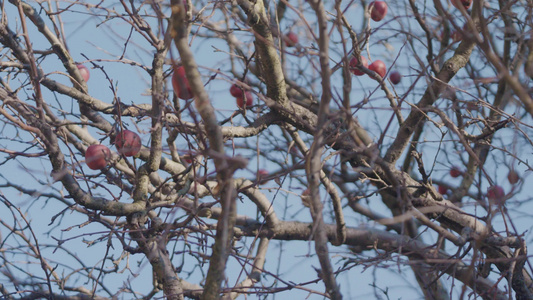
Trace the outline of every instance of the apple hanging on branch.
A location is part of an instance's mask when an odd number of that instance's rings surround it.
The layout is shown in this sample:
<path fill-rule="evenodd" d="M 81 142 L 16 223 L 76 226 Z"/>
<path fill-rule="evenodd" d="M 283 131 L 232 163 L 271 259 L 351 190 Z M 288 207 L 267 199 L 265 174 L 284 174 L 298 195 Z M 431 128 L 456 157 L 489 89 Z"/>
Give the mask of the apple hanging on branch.
<path fill-rule="evenodd" d="M 251 92 L 249 91 L 245 91 L 247 92 L 244 92 L 243 96 L 239 97 L 236 98 L 236 102 L 238 107 L 242 109 L 247 109 L 245 108 L 253 105 L 253 96 Z"/>
<path fill-rule="evenodd" d="M 243 89 L 236 84 L 233 84 L 230 88 L 230 93 L 233 97 L 237 98 L 242 97 L 244 93 L 243 94 Z"/>
<path fill-rule="evenodd" d="M 375 60 L 368 68 L 373 71 L 374 71 L 379 74 L 384 79 L 387 71 L 386 66 L 384 62 L 380 60 Z"/>
<path fill-rule="evenodd" d="M 502 187 L 501 187 L 497 185 L 493 185 L 488 188 L 487 193 L 487 197 L 490 203 L 496 205 L 503 205 L 505 202 L 505 193 Z"/>
<path fill-rule="evenodd" d="M 386 16 L 388 9 L 386 2 L 382 1 L 375 1 L 371 3 L 370 2 L 369 9 L 372 20 L 376 21 L 377 22 L 381 21 Z"/>
<path fill-rule="evenodd" d="M 118 152 L 128 157 L 133 156 L 140 152 L 142 144 L 141 145 L 141 140 L 138 134 L 132 131 L 128 130 L 123 130 L 116 136 L 115 143 Z"/>
<path fill-rule="evenodd" d="M 251 106 L 253 103 L 253 96 L 251 92 L 250 91 L 246 91 L 238 85 L 237 84 L 233 84 L 230 88 L 230 93 L 232 96 L 236 98 L 236 102 L 238 107 L 242 109 L 246 109 L 246 107 Z"/>
<path fill-rule="evenodd" d="M 509 183 L 513 184 L 513 185 L 517 183 L 520 179 L 520 177 L 516 171 L 512 169 L 511 169 L 508 174 L 507 176 Z"/>
<path fill-rule="evenodd" d="M 180 158 L 182 161 L 183 162 L 188 163 L 186 164 L 191 164 L 193 161 L 194 157 L 195 156 L 190 153 L 186 153 L 188 154 L 184 154 L 180 156 Z"/>
<path fill-rule="evenodd" d="M 192 91 L 190 87 L 189 83 L 186 77 L 185 70 L 183 66 L 178 66 L 180 67 L 174 67 L 174 71 L 172 77 L 172 85 L 175 93 L 177 97 L 181 99 L 186 100 L 193 98 Z"/>
<path fill-rule="evenodd" d="M 284 39 L 286 47 L 293 47 L 298 44 L 299 39 L 297 35 L 293 32 L 291 31 L 286 34 L 283 39 Z"/>
<path fill-rule="evenodd" d="M 401 81 L 402 76 L 398 71 L 394 71 L 390 73 L 389 78 L 392 84 L 393 83 L 395 85 L 399 84 Z"/>
<path fill-rule="evenodd" d="M 268 171 L 264 169 L 261 169 L 257 171 L 257 174 L 258 180 L 262 181 L 261 184 L 264 184 L 268 182 L 269 181 L 265 181 L 265 179 L 269 174 L 269 172 Z"/>
<path fill-rule="evenodd" d="M 90 77 L 90 73 L 89 69 L 85 66 L 81 64 L 78 64 L 76 65 L 81 75 L 85 82 L 89 82 L 88 81 Z"/>
<path fill-rule="evenodd" d="M 111 158 L 111 153 L 108 147 L 104 145 L 99 144 L 95 144 L 88 147 L 85 153 L 85 161 L 88 167 L 93 170 L 98 170 L 104 168 L 107 164 Z"/>
<path fill-rule="evenodd" d="M 448 190 L 448 188 L 447 187 L 443 185 L 439 185 L 438 188 L 438 192 L 442 195 L 446 195 Z"/>
<path fill-rule="evenodd" d="M 365 73 L 358 69 L 358 59 L 355 57 L 354 57 L 350 60 L 349 64 L 350 70 L 354 75 L 359 76 L 365 75 Z M 361 56 L 361 65 L 365 67 L 366 68 L 368 68 L 368 63 L 367 59 L 363 56 Z"/>
<path fill-rule="evenodd" d="M 450 173 L 449 171 L 451 177 L 456 178 L 462 175 L 463 173 L 459 168 L 454 166 L 450 171 Z"/>

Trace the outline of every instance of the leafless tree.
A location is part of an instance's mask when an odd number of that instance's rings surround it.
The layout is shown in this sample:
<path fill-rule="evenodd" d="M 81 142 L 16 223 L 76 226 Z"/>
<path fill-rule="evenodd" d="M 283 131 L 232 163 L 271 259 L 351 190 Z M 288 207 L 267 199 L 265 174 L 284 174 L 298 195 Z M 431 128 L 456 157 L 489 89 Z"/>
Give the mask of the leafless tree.
<path fill-rule="evenodd" d="M 389 1 L 387 13 L 366 1 L 275 0 L 101 1 L 12 1 L 1 1 L 0 121 L 1 125 L 0 159 L 1 299 L 126 299 L 141 298 L 192 299 L 353 298 L 369 292 L 374 298 L 483 299 L 533 299 L 532 267 L 527 254 L 532 204 L 527 175 L 532 151 L 533 5 L 532 1 Z M 143 143 L 140 152 L 117 152 L 115 142 L 126 130 L 137 133 Z M 299 260 L 297 275 L 284 271 L 283 263 Z M 390 282 L 403 277 L 416 278 L 416 283 Z M 89 145 L 104 144 L 98 151 L 86 154 Z M 385 62 L 387 73 L 381 73 L 378 60 Z M 372 273 L 371 286 L 360 286 Z"/>

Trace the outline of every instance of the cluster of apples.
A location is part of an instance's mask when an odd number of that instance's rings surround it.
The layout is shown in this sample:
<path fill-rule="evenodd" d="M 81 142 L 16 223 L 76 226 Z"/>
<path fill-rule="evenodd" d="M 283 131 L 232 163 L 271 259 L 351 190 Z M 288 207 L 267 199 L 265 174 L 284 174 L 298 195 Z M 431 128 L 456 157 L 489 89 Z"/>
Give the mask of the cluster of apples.
<path fill-rule="evenodd" d="M 372 64 L 368 65 L 368 61 L 365 56 L 361 56 L 361 66 L 362 66 L 379 74 L 384 79 L 387 72 L 387 68 L 384 62 L 380 60 L 375 60 Z M 358 62 L 359 62 L 355 56 L 350 61 L 349 65 L 352 73 L 357 76 L 361 76 L 365 74 L 364 72 L 359 69 Z M 394 71 L 390 73 L 389 78 L 392 83 L 396 85 L 400 83 L 402 76 L 398 71 Z"/>
<path fill-rule="evenodd" d="M 186 77 L 185 70 L 183 66 L 176 67 L 175 65 L 174 70 L 172 77 L 172 84 L 174 92 L 179 99 L 187 100 L 193 98 L 193 94 L 188 81 Z M 247 106 L 251 106 L 253 103 L 253 99 L 251 91 L 245 91 L 235 83 L 230 88 L 230 94 L 236 98 L 236 102 L 238 107 L 245 110 Z"/>
<path fill-rule="evenodd" d="M 365 56 L 361 56 L 361 61 L 359 66 L 359 60 L 355 57 L 352 58 L 349 63 L 350 69 L 353 74 L 357 76 L 362 76 L 366 73 L 357 68 L 360 66 L 367 68 L 379 74 L 384 79 L 387 72 L 387 68 L 384 62 L 380 60 L 375 60 L 372 64 L 368 65 L 368 61 Z M 370 15 L 372 20 L 378 22 L 384 19 L 387 13 L 388 9 L 386 2 L 382 1 L 374 1 L 370 3 L 369 8 Z M 394 85 L 399 84 L 401 80 L 402 76 L 398 71 L 394 71 L 390 74 L 389 78 Z"/>
<path fill-rule="evenodd" d="M 123 130 L 116 136 L 115 143 L 118 152 L 128 157 L 133 156 L 140 152 L 142 144 L 141 145 L 141 140 L 138 134 L 129 130 Z M 86 149 L 85 156 L 85 162 L 90 169 L 97 170 L 104 168 L 107 165 L 111 158 L 111 151 L 107 146 L 100 144 L 93 144 Z M 90 75 L 89 69 L 80 63 L 76 65 L 85 82 L 89 81 Z"/>
<path fill-rule="evenodd" d="M 116 136 L 115 141 L 115 145 L 119 153 L 127 157 L 134 156 L 140 152 L 142 145 L 141 140 L 138 134 L 132 131 L 128 130 L 123 130 Z M 85 160 L 88 167 L 93 170 L 98 170 L 106 167 L 111 158 L 111 152 L 109 148 L 104 145 L 100 144 L 95 144 L 88 147 L 85 153 Z"/>
<path fill-rule="evenodd" d="M 458 167 L 454 166 L 450 169 L 449 173 L 451 177 L 455 178 L 459 177 L 463 175 L 463 173 Z M 444 195 L 447 193 L 448 189 L 447 187 L 443 185 L 439 185 L 438 188 L 438 192 L 443 195 Z"/>
<path fill-rule="evenodd" d="M 503 205 L 506 199 L 504 190 L 501 186 L 497 185 L 491 185 L 487 190 L 487 197 L 490 203 L 497 205 Z M 513 185 L 519 183 L 520 177 L 517 172 L 513 169 L 511 169 L 507 176 L 508 181 Z M 449 173 L 451 177 L 456 178 L 462 176 L 463 173 L 458 167 L 454 166 L 450 169 Z M 447 194 L 448 188 L 443 185 L 438 185 L 438 192 L 443 195 Z"/>
<path fill-rule="evenodd" d="M 233 84 L 230 88 L 230 93 L 232 96 L 236 98 L 236 102 L 238 107 L 244 110 L 245 109 L 253 104 L 253 96 L 251 92 L 247 90 L 248 91 L 244 91 L 239 85 L 235 84 Z"/>

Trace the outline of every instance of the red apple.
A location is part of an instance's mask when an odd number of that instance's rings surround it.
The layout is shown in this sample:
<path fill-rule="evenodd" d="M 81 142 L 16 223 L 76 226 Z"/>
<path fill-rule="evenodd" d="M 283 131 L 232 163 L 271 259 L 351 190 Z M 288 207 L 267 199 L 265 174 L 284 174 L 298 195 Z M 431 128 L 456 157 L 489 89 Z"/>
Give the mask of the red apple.
<path fill-rule="evenodd" d="M 520 178 L 518 174 L 515 170 L 511 169 L 508 174 L 507 177 L 509 182 L 514 185 L 515 184 L 520 180 Z"/>
<path fill-rule="evenodd" d="M 257 171 L 257 176 L 259 180 L 264 180 L 269 174 L 269 172 L 268 171 L 264 169 L 261 169 Z M 267 183 L 267 181 L 262 182 L 265 183 Z"/>
<path fill-rule="evenodd" d="M 142 144 L 141 145 L 141 140 L 138 134 L 129 130 L 124 130 L 117 135 L 115 141 L 115 145 L 119 153 L 129 157 L 129 156 L 133 156 L 140 152 Z"/>
<path fill-rule="evenodd" d="M 288 32 L 284 37 L 284 39 L 286 47 L 293 47 L 297 44 L 299 39 L 297 35 L 293 32 Z"/>
<path fill-rule="evenodd" d="M 524 65 L 524 71 L 526 75 L 533 79 L 533 63 L 529 60 L 527 60 Z"/>
<path fill-rule="evenodd" d="M 238 98 L 243 96 L 243 89 L 238 86 L 239 85 L 233 84 L 230 88 L 230 94 L 235 97 Z"/>
<path fill-rule="evenodd" d="M 401 80 L 402 76 L 398 71 L 394 71 L 390 73 L 389 78 L 391 82 L 395 85 L 399 84 Z"/>
<path fill-rule="evenodd" d="M 375 60 L 368 68 L 373 71 L 374 71 L 379 74 L 382 78 L 385 78 L 386 72 L 386 66 L 384 62 L 380 60 Z"/>
<path fill-rule="evenodd" d="M 448 188 L 446 186 L 440 185 L 438 187 L 438 192 L 442 195 L 446 195 L 448 190 Z"/>
<path fill-rule="evenodd" d="M 457 8 L 459 8 L 460 5 L 464 7 L 466 9 L 470 8 L 471 4 L 472 4 L 472 0 L 451 0 L 452 5 Z"/>
<path fill-rule="evenodd" d="M 108 147 L 100 144 L 95 144 L 88 147 L 85 153 L 85 161 L 88 167 L 93 170 L 103 169 L 107 164 L 111 157 L 111 153 Z"/>
<path fill-rule="evenodd" d="M 253 97 L 251 92 L 250 91 L 246 91 L 244 94 L 244 97 L 238 97 L 236 100 L 237 106 L 242 109 L 245 109 L 253 104 Z M 244 98 L 246 98 L 246 102 L 245 100 Z"/>
<path fill-rule="evenodd" d="M 185 162 L 189 164 L 191 164 L 193 161 L 193 155 L 189 154 L 185 154 L 181 156 L 180 159 Z"/>
<path fill-rule="evenodd" d="M 454 166 L 450 171 L 450 176 L 454 178 L 456 178 L 462 175 L 462 171 L 457 167 Z"/>
<path fill-rule="evenodd" d="M 81 75 L 85 82 L 89 82 L 88 81 L 90 77 L 90 74 L 89 69 L 85 66 L 81 64 L 78 64 L 76 65 Z"/>
<path fill-rule="evenodd" d="M 193 97 L 191 89 L 188 81 L 186 77 L 185 70 L 182 65 L 179 67 L 174 67 L 174 72 L 172 78 L 172 83 L 175 94 L 181 99 L 187 100 L 192 98 Z"/>
<path fill-rule="evenodd" d="M 349 65 L 352 73 L 357 76 L 361 76 L 365 74 L 365 73 L 361 71 L 357 68 L 358 64 L 358 61 L 356 57 L 353 57 L 350 61 Z M 366 68 L 368 68 L 368 63 L 367 59 L 363 56 L 361 56 L 361 65 L 365 67 Z"/>
<path fill-rule="evenodd" d="M 489 187 L 487 191 L 487 196 L 490 202 L 490 203 L 500 205 L 504 204 L 505 200 L 505 193 L 502 187 L 498 186 L 499 185 L 495 185 L 490 187 Z"/>
<path fill-rule="evenodd" d="M 380 21 L 386 16 L 388 8 L 386 2 L 382 1 L 375 1 L 371 3 L 370 2 L 369 8 L 372 20 L 376 21 L 376 22 Z"/>

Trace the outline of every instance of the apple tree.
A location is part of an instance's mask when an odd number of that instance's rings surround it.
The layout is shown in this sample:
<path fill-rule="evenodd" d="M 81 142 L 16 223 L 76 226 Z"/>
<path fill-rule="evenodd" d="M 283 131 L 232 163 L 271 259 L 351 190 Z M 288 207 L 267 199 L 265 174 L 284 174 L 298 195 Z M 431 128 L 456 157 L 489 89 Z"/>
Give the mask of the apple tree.
<path fill-rule="evenodd" d="M 257 0 L 87 1 L 9 1 L 0 1 L 0 187 L 0 289 L 3 299 L 249 299 L 324 298 L 533 299 L 533 271 L 529 257 L 532 200 L 528 188 L 532 145 L 533 11 L 531 1 L 484 0 L 386 1 Z"/>

